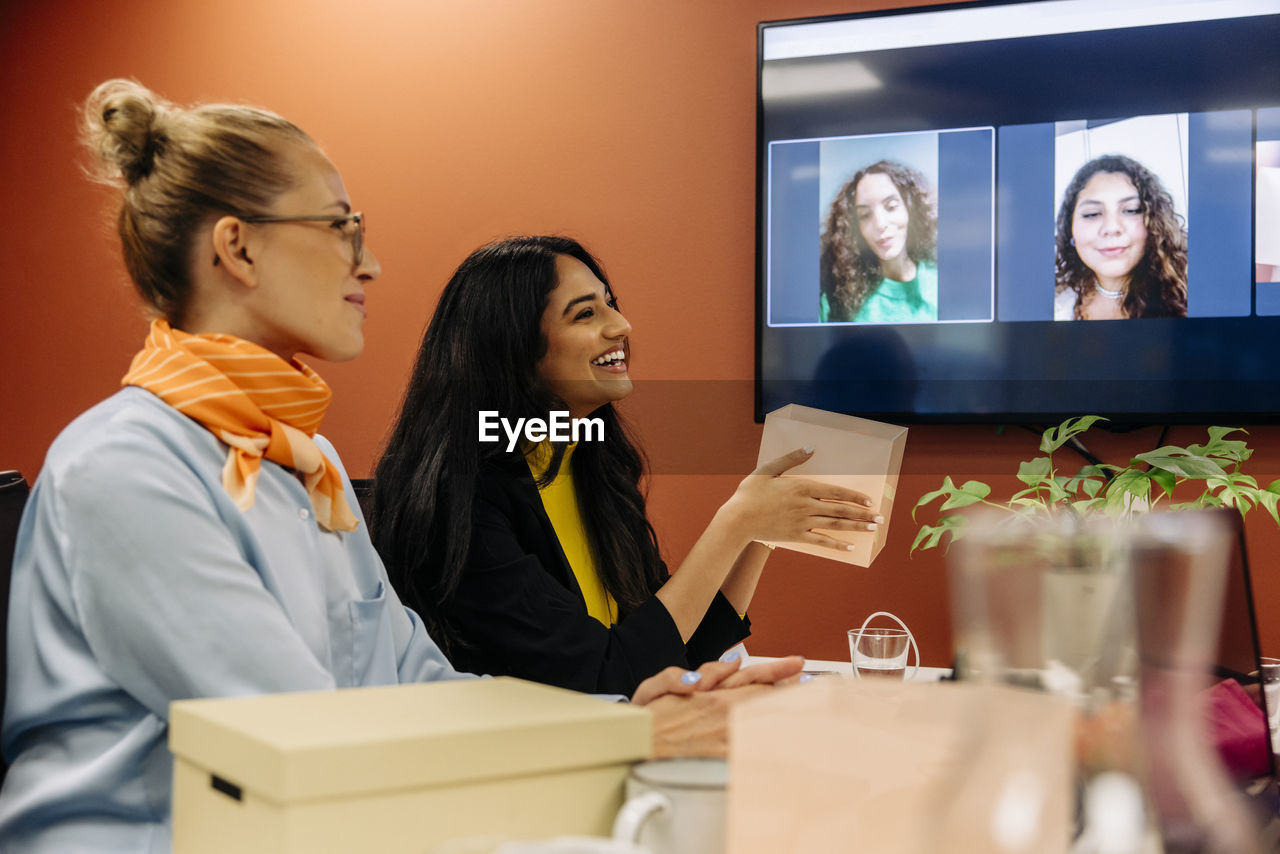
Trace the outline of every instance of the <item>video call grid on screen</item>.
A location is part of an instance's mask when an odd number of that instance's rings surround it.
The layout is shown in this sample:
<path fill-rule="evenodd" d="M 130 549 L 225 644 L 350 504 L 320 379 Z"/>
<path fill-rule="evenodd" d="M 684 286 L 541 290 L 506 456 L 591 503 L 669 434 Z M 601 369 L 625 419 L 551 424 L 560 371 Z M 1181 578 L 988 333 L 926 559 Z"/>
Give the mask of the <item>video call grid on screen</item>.
<path fill-rule="evenodd" d="M 1185 401 L 1170 401 L 1177 387 L 1216 382 L 1223 395 L 1202 397 L 1199 411 L 1269 411 L 1275 402 L 1238 398 L 1280 378 L 1266 346 L 1280 330 L 1280 239 L 1280 203 L 1269 206 L 1268 187 L 1280 182 L 1280 1 L 1230 0 L 1176 6 L 1141 0 L 1050 0 L 1032 4 L 971 4 L 761 27 L 759 379 L 774 386 L 760 405 L 798 400 L 797 385 L 841 384 L 854 369 L 831 371 L 833 349 L 870 346 L 868 323 L 819 323 L 818 259 L 828 199 L 821 199 L 822 144 L 865 138 L 923 135 L 943 140 L 970 130 L 993 129 L 994 141 L 982 161 L 996 172 L 985 201 L 992 214 L 976 228 L 969 220 L 963 240 L 947 232 L 947 167 L 938 166 L 938 317 L 935 323 L 887 324 L 881 341 L 900 354 L 915 392 L 911 400 L 896 399 L 903 370 L 858 360 L 858 381 L 873 392 L 863 412 L 955 413 L 1065 411 L 1111 407 L 1116 411 L 1190 411 Z M 1145 152 L 1129 152 L 1166 183 L 1187 234 L 1187 316 L 1118 323 L 1055 323 L 1055 222 L 1072 156 L 1119 152 L 1125 137 L 1148 137 Z M 964 317 L 948 313 L 947 256 L 960 247 L 995 258 L 985 290 L 995 310 Z M 1109 397 L 1079 390 L 1117 382 Z M 1269 216 L 1277 222 L 1276 254 L 1270 255 Z M 974 382 L 1017 391 L 977 391 Z M 1134 403 L 1144 389 L 1156 392 L 1149 401 Z M 1076 406 L 1065 386 L 1081 391 Z M 850 411 L 842 399 L 829 408 Z M 1070 353 L 1070 372 L 1059 364 Z"/>
<path fill-rule="evenodd" d="M 1246 169 L 1219 167 L 1223 161 L 1237 166 L 1253 161 L 1255 111 L 1241 110 L 1066 121 L 999 127 L 1000 155 L 997 165 L 995 128 L 951 129 L 769 142 L 768 167 L 766 302 L 770 327 L 818 324 L 820 236 L 836 192 L 861 168 L 885 160 L 905 163 L 929 178 L 937 205 L 938 322 L 1029 321 L 1072 319 L 1055 314 L 1054 270 L 1056 222 L 1066 188 L 1077 169 L 1095 156 L 1115 154 L 1132 158 L 1154 174 L 1173 201 L 1173 210 L 1186 232 L 1188 270 L 1218 271 L 1234 268 L 1243 275 L 1230 278 L 1207 274 L 1198 282 L 1188 272 L 1187 317 L 1247 316 L 1251 313 L 1254 279 L 1243 260 L 1253 256 L 1254 230 L 1248 216 L 1256 192 L 1259 212 L 1257 265 L 1268 264 L 1258 281 L 1280 287 L 1280 142 L 1261 139 L 1280 123 L 1280 109 L 1258 109 L 1258 183 Z M 1264 299 L 1257 308 L 1259 314 L 1280 314 L 1278 300 Z M 1264 287 L 1259 292 L 1280 296 L 1280 290 Z"/>

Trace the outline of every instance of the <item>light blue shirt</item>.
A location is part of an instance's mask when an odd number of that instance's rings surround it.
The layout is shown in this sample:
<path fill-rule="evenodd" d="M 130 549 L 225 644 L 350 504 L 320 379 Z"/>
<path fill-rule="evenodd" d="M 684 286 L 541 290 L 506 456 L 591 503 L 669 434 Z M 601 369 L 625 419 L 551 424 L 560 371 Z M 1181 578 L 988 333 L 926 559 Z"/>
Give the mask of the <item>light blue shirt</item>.
<path fill-rule="evenodd" d="M 168 706 L 173 700 L 467 678 L 453 669 L 428 636 L 418 616 L 401 605 L 373 547 L 345 472 L 346 498 L 360 521 L 355 533 L 324 532 L 315 522 L 306 490 L 290 470 L 264 460 L 252 509 L 240 511 L 220 483 L 227 448 L 207 430 L 145 391 L 130 386 L 77 418 L 52 445 L 24 515 L 16 544 L 9 617 L 7 698 L 0 741 L 11 767 L 0 795 L 0 852 L 169 852 L 172 757 L 167 747 Z M 341 462 L 328 442 L 317 436 L 319 448 L 341 469 Z"/>

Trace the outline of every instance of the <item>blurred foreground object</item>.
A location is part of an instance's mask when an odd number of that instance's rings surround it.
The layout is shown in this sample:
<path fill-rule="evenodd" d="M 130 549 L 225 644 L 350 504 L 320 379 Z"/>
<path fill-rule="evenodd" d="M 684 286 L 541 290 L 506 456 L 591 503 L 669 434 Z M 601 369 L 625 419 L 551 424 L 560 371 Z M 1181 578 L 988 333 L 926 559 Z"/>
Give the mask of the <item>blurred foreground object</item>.
<path fill-rule="evenodd" d="M 1189 511 L 1151 514 L 1126 521 L 1063 514 L 1009 524 L 979 516 L 953 554 L 952 585 L 958 668 L 961 678 L 988 684 L 1015 683 L 1057 695 L 1080 711 L 1074 762 L 1082 791 L 1081 825 L 1072 849 L 1075 854 L 1137 854 L 1187 852 L 1259 852 L 1259 828 L 1232 785 L 1208 736 L 1204 702 L 1217 641 L 1231 538 L 1221 514 Z"/>
<path fill-rule="evenodd" d="M 990 854 L 1001 851 L 1049 854 L 1066 851 L 1070 833 L 1072 708 L 1052 695 L 993 685 L 891 683 L 829 678 L 770 694 L 733 710 L 728 821 L 728 854 L 781 854 L 785 852 L 875 851 L 879 854 L 911 854 L 945 851 L 955 854 Z M 992 732 L 1009 734 L 1007 738 L 987 740 Z"/>
<path fill-rule="evenodd" d="M 1204 512 L 1154 514 L 1140 519 L 1133 532 L 1131 556 L 1139 669 L 1139 740 L 1146 793 L 1166 854 L 1209 852 L 1216 854 L 1260 854 L 1259 827 L 1232 785 L 1221 760 L 1209 741 L 1204 703 L 1219 631 L 1230 537 L 1223 519 Z"/>

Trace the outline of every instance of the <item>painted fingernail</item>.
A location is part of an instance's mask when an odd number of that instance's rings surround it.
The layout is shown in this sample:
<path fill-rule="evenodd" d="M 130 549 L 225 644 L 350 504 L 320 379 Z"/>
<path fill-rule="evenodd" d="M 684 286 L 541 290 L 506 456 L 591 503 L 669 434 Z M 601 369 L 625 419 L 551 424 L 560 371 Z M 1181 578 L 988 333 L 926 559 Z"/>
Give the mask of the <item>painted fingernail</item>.
<path fill-rule="evenodd" d="M 811 454 L 814 452 L 815 448 L 813 445 L 803 447 L 803 452 L 806 454 Z"/>
<path fill-rule="evenodd" d="M 883 516 L 877 515 L 872 519 L 876 523 L 882 523 L 885 521 Z"/>
<path fill-rule="evenodd" d="M 802 683 L 806 683 L 812 681 L 816 678 L 816 674 L 810 673 L 804 673 L 800 675 L 798 682 Z"/>
<path fill-rule="evenodd" d="M 844 550 L 852 551 L 855 550 L 855 546 L 851 544 L 843 546 Z"/>
<path fill-rule="evenodd" d="M 742 657 L 740 651 L 734 650 L 725 653 L 720 659 L 722 662 L 733 662 L 738 660 Z"/>
<path fill-rule="evenodd" d="M 701 680 L 702 676 L 699 672 L 693 671 L 687 671 L 681 677 L 681 682 L 686 685 L 695 685 Z"/>
<path fill-rule="evenodd" d="M 870 507 L 873 506 L 872 500 L 868 498 L 863 498 L 860 503 L 864 506 Z"/>
<path fill-rule="evenodd" d="M 871 522 L 866 524 L 866 531 L 872 531 L 877 530 L 878 526 L 875 522 Z"/>

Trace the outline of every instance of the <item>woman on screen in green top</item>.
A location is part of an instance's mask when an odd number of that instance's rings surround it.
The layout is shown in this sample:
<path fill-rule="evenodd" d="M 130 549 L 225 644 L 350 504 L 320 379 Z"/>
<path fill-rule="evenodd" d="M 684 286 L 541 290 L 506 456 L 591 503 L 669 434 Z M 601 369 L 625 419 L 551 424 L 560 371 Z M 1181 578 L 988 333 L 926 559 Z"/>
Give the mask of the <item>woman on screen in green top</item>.
<path fill-rule="evenodd" d="M 820 278 L 820 320 L 824 322 L 924 322 L 937 320 L 937 215 L 931 191 L 921 173 L 894 161 L 882 160 L 859 171 L 841 188 L 831 206 L 823 231 Z"/>

